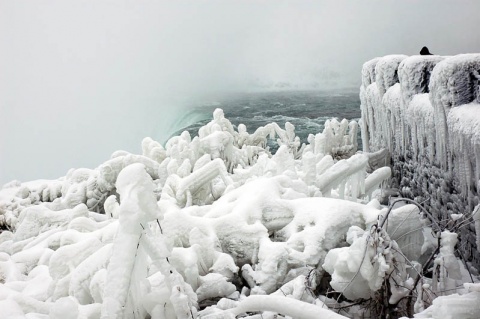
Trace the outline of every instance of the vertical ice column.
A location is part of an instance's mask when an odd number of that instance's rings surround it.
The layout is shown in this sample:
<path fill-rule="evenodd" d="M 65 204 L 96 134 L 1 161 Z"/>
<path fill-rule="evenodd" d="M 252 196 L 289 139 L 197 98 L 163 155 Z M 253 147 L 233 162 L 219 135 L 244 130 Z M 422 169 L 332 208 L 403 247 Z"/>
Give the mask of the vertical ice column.
<path fill-rule="evenodd" d="M 387 55 L 380 59 L 377 63 L 375 68 L 375 72 L 376 76 L 375 80 L 379 90 L 381 98 L 385 94 L 387 90 L 395 84 L 399 82 L 398 73 L 398 68 L 400 64 L 403 60 L 408 57 L 405 55 Z"/>
<path fill-rule="evenodd" d="M 148 221 L 153 219 L 157 216 L 158 209 L 155 195 L 153 191 L 153 183 L 151 178 L 147 173 L 143 164 L 136 163 L 128 166 L 123 169 L 118 176 L 116 183 L 117 192 L 120 194 L 121 203 L 119 209 L 119 226 L 113 246 L 113 254 L 107 269 L 107 284 L 105 288 L 104 299 L 102 306 L 102 319 L 112 318 L 123 318 L 128 315 L 124 311 L 129 298 L 136 297 L 131 295 L 131 290 L 133 285 L 138 284 L 132 282 L 132 275 L 136 263 L 141 262 L 140 258 L 136 258 L 140 248 L 139 245 L 143 229 L 146 228 Z"/>
<path fill-rule="evenodd" d="M 387 141 L 392 138 L 390 132 L 390 122 L 391 116 L 381 100 L 388 89 L 398 83 L 398 70 L 399 64 L 408 56 L 402 55 L 390 55 L 380 58 L 376 58 L 369 61 L 364 64 L 362 70 L 362 85 L 360 91 L 362 118 L 361 127 L 363 147 L 365 152 L 376 151 L 387 146 Z"/>
<path fill-rule="evenodd" d="M 447 126 L 450 139 L 448 146 L 452 153 L 453 157 L 453 170 L 460 183 L 459 188 L 464 199 L 467 199 L 469 206 L 468 210 L 471 211 L 478 203 L 478 194 L 480 158 L 480 104 L 474 103 L 453 108 L 449 112 L 447 118 Z M 475 194 L 475 188 L 477 191 Z"/>
<path fill-rule="evenodd" d="M 412 133 L 411 140 L 412 138 L 412 150 L 414 153 L 414 158 L 419 160 L 419 155 L 423 155 L 428 159 L 430 163 L 433 163 L 435 152 L 435 129 L 434 122 L 433 107 L 430 102 L 428 93 L 416 94 L 409 103 L 405 112 L 406 122 Z"/>
<path fill-rule="evenodd" d="M 384 140 L 385 138 L 384 144 L 388 150 L 392 153 L 394 149 L 394 145 L 396 129 L 395 130 L 396 124 L 391 114 L 397 114 L 398 110 L 401 106 L 400 84 L 396 82 L 396 84 L 389 88 L 383 97 L 382 102 L 383 106 L 383 112 L 379 112 L 380 121 L 382 124 L 382 129 Z"/>
<path fill-rule="evenodd" d="M 361 128 L 361 133 L 363 149 L 365 152 L 369 152 L 369 126 L 372 125 L 370 118 L 369 109 L 367 104 L 367 100 L 366 91 L 368 86 L 375 82 L 375 67 L 377 63 L 380 58 L 378 57 L 363 64 L 362 71 L 362 84 L 360 88 L 361 112 L 361 120 L 360 124 Z"/>
<path fill-rule="evenodd" d="M 478 75 L 480 68 L 480 54 L 463 54 L 447 58 L 437 64 L 433 70 L 431 75 L 429 88 L 430 92 L 430 100 L 434 108 L 437 148 L 436 153 L 437 159 L 441 166 L 453 170 L 453 155 L 449 145 L 449 131 L 447 125 L 447 117 L 451 108 L 475 102 L 479 103 L 479 86 L 480 80 Z"/>
<path fill-rule="evenodd" d="M 388 90 L 395 86 L 399 82 L 398 73 L 398 68 L 400 64 L 407 56 L 403 55 L 389 55 L 380 59 L 377 63 L 375 68 L 376 80 L 376 84 L 380 101 L 374 104 L 374 117 L 376 133 L 374 133 L 377 140 L 376 147 L 374 150 L 378 150 L 382 148 L 388 147 L 391 142 L 392 137 L 391 134 L 391 129 L 392 125 L 390 121 L 389 107 L 384 104 L 384 96 Z M 394 96 L 399 94 L 398 88 L 393 95 Z M 390 102 L 393 99 L 389 98 Z"/>
<path fill-rule="evenodd" d="M 429 93 L 429 83 L 431 74 L 434 67 L 441 61 L 445 59 L 445 57 L 437 56 L 422 56 L 418 55 L 416 56 L 412 56 L 405 59 L 399 64 L 398 73 L 399 81 L 401 86 L 402 98 L 404 105 L 407 106 L 416 94 Z"/>
<path fill-rule="evenodd" d="M 369 151 L 372 152 L 379 150 L 378 144 L 381 139 L 379 132 L 379 125 L 376 114 L 380 106 L 381 102 L 380 94 L 376 83 L 372 83 L 366 88 L 365 93 L 365 98 L 368 117 L 368 131 L 367 131 L 369 143 Z"/>
<path fill-rule="evenodd" d="M 418 96 L 429 92 L 429 83 L 432 70 L 445 57 L 437 56 L 421 56 L 419 55 L 406 58 L 399 64 L 398 73 L 401 90 L 401 109 L 403 112 L 400 117 L 410 129 L 403 128 L 404 132 L 411 132 L 413 136 L 407 136 L 407 138 L 411 138 L 413 145 L 412 149 L 416 158 L 421 154 L 425 155 L 427 149 L 428 151 L 428 158 L 432 163 L 434 151 L 433 148 L 435 144 L 434 138 L 435 136 L 433 124 L 433 108 L 428 99 L 428 95 L 424 96 L 419 100 Z"/>

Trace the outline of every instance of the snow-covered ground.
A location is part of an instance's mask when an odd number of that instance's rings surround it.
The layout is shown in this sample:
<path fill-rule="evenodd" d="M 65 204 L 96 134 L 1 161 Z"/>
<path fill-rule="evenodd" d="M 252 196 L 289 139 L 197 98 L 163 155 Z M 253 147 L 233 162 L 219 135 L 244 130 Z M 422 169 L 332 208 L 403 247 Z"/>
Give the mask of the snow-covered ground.
<path fill-rule="evenodd" d="M 324 132 L 309 136 L 307 145 L 301 145 L 290 122 L 283 129 L 273 122 L 249 134 L 244 125 L 234 128 L 221 109 L 216 109 L 211 121 L 193 138 L 186 132 L 172 138 L 163 146 L 148 137 L 142 141 L 142 155 L 119 151 L 95 169 L 72 169 L 60 180 L 8 183 L 0 192 L 0 225 L 5 230 L 0 235 L 0 318 L 330 318 L 410 317 L 467 319 L 480 317 L 480 288 L 477 275 L 474 269 L 455 255 L 458 230 L 471 222 L 471 216 L 451 214 L 444 228 L 429 211 L 409 200 L 398 200 L 387 207 L 380 204 L 386 194 L 381 189 L 391 177 L 391 169 L 383 164 L 389 152 L 357 153 L 356 137 L 357 123 L 332 119 L 326 122 Z M 382 96 L 396 100 L 404 97 L 389 90 L 401 92 L 387 62 L 380 64 L 385 71 L 376 91 L 365 83 L 361 93 L 376 101 Z M 385 141 L 398 137 L 386 128 L 381 114 L 367 113 L 374 120 L 363 130 L 372 130 L 375 124 Z M 268 138 L 278 140 L 279 150 L 273 156 L 266 147 Z M 372 68 L 367 68 L 363 80 L 373 84 Z M 377 136 L 370 135 L 366 145 L 376 146 Z M 392 60 L 397 67 L 405 57 L 396 56 Z M 455 130 L 462 130 L 465 125 L 454 125 Z M 397 145 L 386 144 L 390 151 Z"/>

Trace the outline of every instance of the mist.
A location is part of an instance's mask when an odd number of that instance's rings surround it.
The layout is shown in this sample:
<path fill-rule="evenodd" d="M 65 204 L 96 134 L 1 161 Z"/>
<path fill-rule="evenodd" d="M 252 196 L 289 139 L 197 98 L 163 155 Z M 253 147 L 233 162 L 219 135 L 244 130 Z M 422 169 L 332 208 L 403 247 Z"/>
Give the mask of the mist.
<path fill-rule="evenodd" d="M 478 15 L 480 4 L 479 0 L 366 1 L 106 1 L 0 0 L 0 185 L 13 179 L 24 181 L 42 178 L 57 178 L 66 174 L 69 168 L 87 167 L 94 168 L 109 158 L 113 151 L 120 149 L 139 153 L 142 137 L 149 136 L 163 143 L 176 128 L 174 123 L 187 112 L 193 102 L 212 93 L 255 90 L 280 81 L 288 82 L 297 89 L 310 88 L 314 82 L 321 90 L 324 76 L 334 74 L 336 87 L 359 87 L 362 63 L 374 57 L 397 53 L 416 55 L 424 44 L 435 54 L 450 55 L 480 51 L 480 37 L 478 33 Z"/>

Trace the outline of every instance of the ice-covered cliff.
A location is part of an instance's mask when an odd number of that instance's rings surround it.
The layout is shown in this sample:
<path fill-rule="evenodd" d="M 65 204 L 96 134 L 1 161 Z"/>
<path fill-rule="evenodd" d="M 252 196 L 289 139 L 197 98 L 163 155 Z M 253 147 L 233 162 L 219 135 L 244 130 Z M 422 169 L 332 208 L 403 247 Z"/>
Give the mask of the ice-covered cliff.
<path fill-rule="evenodd" d="M 360 91 L 362 116 L 361 129 L 364 150 L 372 152 L 385 148 L 389 151 L 393 172 L 392 187 L 398 187 L 402 195 L 416 200 L 424 205 L 440 223 L 448 223 L 452 214 L 462 214 L 471 218 L 469 223 L 461 228 L 461 250 L 476 266 L 480 265 L 480 222 L 472 222 L 480 216 L 474 216 L 475 207 L 479 204 L 480 182 L 480 54 L 463 54 L 450 57 L 434 56 L 417 56 L 391 55 L 370 60 L 363 65 L 362 74 L 362 85 Z"/>

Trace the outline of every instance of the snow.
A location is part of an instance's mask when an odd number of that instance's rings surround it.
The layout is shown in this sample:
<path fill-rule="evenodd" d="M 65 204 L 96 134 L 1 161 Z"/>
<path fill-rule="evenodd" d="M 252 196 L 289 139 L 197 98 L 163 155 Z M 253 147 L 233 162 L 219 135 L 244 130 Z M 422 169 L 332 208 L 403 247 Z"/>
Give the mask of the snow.
<path fill-rule="evenodd" d="M 408 276 L 405 266 L 405 259 L 404 254 L 397 254 L 400 249 L 397 242 L 391 240 L 389 235 L 381 230 L 373 229 L 365 231 L 357 226 L 351 226 L 348 230 L 347 235 L 348 247 L 334 248 L 328 251 L 323 265 L 324 269 L 332 275 L 331 285 L 336 291 L 340 291 L 346 297 L 352 301 L 360 298 L 369 299 L 375 291 L 379 290 L 385 281 L 391 281 L 392 287 L 392 294 L 390 298 L 390 303 L 395 304 L 409 293 L 412 288 L 412 279 Z M 391 234 L 402 233 L 399 229 L 405 223 L 415 225 L 408 219 L 409 215 L 418 221 L 418 213 L 407 205 L 393 213 L 402 217 L 389 219 Z M 412 250 L 409 250 L 411 260 L 421 260 L 420 254 L 412 255 Z M 408 231 L 412 227 L 406 227 Z M 378 241 L 378 237 L 383 239 Z"/>
<path fill-rule="evenodd" d="M 422 312 L 415 315 L 415 318 L 433 318 L 456 319 L 471 319 L 480 317 L 480 307 L 478 307 L 480 300 L 480 292 L 478 292 L 478 284 L 476 284 L 474 289 L 470 292 L 464 295 L 454 294 L 447 296 L 441 296 L 435 299 L 432 306 Z"/>

